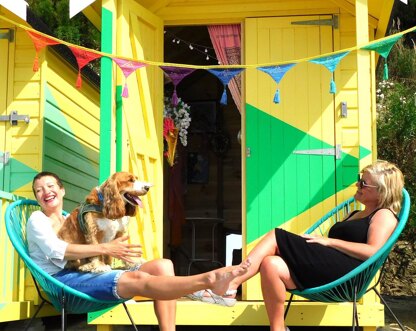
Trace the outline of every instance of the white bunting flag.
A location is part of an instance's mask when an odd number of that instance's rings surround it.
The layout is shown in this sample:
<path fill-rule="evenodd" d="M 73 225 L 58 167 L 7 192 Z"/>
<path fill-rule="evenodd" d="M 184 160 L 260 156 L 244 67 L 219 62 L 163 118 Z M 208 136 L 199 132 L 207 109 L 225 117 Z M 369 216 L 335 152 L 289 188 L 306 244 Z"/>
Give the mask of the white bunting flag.
<path fill-rule="evenodd" d="M 94 2 L 96 1 L 94 0 L 70 0 L 69 5 L 70 8 L 69 9 L 70 18 L 71 18 L 80 12 Z"/>
<path fill-rule="evenodd" d="M 22 0 L 0 0 L 0 4 L 13 13 L 21 18 L 26 21 L 27 13 L 27 8 L 28 4 L 26 1 Z"/>

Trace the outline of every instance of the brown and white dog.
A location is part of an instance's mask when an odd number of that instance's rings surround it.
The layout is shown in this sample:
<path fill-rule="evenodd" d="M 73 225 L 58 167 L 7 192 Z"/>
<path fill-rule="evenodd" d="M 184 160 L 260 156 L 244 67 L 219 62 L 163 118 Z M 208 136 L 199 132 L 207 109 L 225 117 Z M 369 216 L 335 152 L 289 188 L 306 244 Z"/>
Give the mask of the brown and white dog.
<path fill-rule="evenodd" d="M 140 197 L 148 193 L 151 184 L 138 181 L 136 176 L 127 172 L 117 172 L 108 178 L 102 185 L 91 190 L 89 194 L 81 205 L 72 211 L 59 230 L 58 235 L 61 239 L 69 243 L 78 244 L 96 244 L 108 242 L 124 235 L 127 230 L 129 217 L 135 215 L 138 206 L 142 207 L 142 202 Z M 77 260 L 71 260 L 66 264 L 66 268 L 79 270 L 85 272 L 103 272 L 111 270 L 111 256 L 103 255 Z M 131 267 L 125 263 L 125 267 Z"/>

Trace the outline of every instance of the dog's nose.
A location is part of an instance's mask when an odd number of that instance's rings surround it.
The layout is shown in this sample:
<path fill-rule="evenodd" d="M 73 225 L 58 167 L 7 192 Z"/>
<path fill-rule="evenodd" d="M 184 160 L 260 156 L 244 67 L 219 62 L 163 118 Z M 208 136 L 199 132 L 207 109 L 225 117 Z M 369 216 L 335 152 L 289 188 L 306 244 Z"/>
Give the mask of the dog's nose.
<path fill-rule="evenodd" d="M 144 188 L 147 192 L 148 190 L 149 192 L 150 186 L 144 186 Z"/>

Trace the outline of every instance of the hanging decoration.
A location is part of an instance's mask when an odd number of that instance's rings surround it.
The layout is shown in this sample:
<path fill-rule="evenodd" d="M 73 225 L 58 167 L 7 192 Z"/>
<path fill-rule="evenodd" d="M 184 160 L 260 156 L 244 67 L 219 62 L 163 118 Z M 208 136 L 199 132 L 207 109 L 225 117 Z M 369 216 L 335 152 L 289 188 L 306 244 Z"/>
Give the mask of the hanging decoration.
<path fill-rule="evenodd" d="M 130 74 L 140 68 L 146 66 L 146 64 L 140 62 L 129 60 L 122 59 L 118 58 L 112 58 L 112 59 L 119 67 L 122 71 L 125 78 L 125 82 L 123 90 L 121 96 L 127 98 L 128 96 L 128 92 L 127 79 Z"/>
<path fill-rule="evenodd" d="M 175 164 L 175 160 L 176 147 L 178 138 L 183 146 L 187 146 L 187 141 L 188 129 L 190 125 L 191 121 L 190 112 L 190 106 L 179 98 L 176 106 L 172 104 L 170 98 L 164 97 L 164 111 L 163 115 L 164 119 L 164 128 L 163 135 L 165 140 L 167 144 L 165 154 L 168 162 L 171 167 Z"/>
<path fill-rule="evenodd" d="M 237 69 L 208 69 L 208 71 L 217 77 L 223 83 L 224 89 L 221 98 L 220 102 L 223 106 L 227 104 L 227 98 L 226 87 L 230 80 L 244 70 L 243 68 L 239 68 Z"/>
<path fill-rule="evenodd" d="M 98 53 L 88 51 L 84 49 L 75 47 L 73 46 L 69 46 L 75 57 L 78 65 L 78 74 L 77 78 L 76 85 L 77 88 L 81 88 L 82 82 L 81 73 L 81 69 L 90 62 L 96 59 L 101 57 L 103 55 L 97 54 Z"/>
<path fill-rule="evenodd" d="M 33 67 L 33 71 L 36 72 L 39 70 L 39 53 L 42 49 L 48 45 L 56 45 L 60 43 L 43 35 L 40 35 L 32 31 L 31 31 L 26 30 L 27 33 L 33 41 L 36 52 Z"/>
<path fill-rule="evenodd" d="M 389 77 L 388 72 L 387 58 L 391 50 L 394 45 L 402 36 L 403 35 L 397 35 L 399 36 L 394 36 L 391 38 L 377 42 L 367 46 L 362 47 L 361 49 L 366 50 L 376 51 L 378 53 L 383 57 L 385 62 L 384 65 L 383 76 L 383 80 L 388 80 Z"/>
<path fill-rule="evenodd" d="M 286 72 L 294 66 L 297 64 L 295 63 L 292 63 L 283 65 L 275 66 L 268 66 L 256 68 L 259 70 L 264 72 L 268 74 L 274 79 L 277 84 L 279 84 L 281 79 L 282 79 Z M 280 103 L 280 92 L 279 88 L 277 88 L 274 96 L 273 101 L 275 103 Z"/>
<path fill-rule="evenodd" d="M 177 89 L 176 91 L 177 86 L 184 78 L 190 74 L 195 71 L 195 69 L 187 68 L 183 68 L 171 66 L 161 66 L 160 68 L 167 74 L 172 81 L 173 85 L 174 85 L 174 89 L 171 101 L 174 106 L 177 106 L 178 102 Z"/>
<path fill-rule="evenodd" d="M 324 65 L 332 74 L 330 86 L 330 93 L 336 93 L 336 88 L 333 75 L 334 71 L 340 60 L 346 56 L 352 51 L 361 50 L 376 51 L 385 59 L 386 59 L 395 43 L 406 34 L 416 30 L 416 26 L 390 36 L 385 37 L 375 41 L 370 42 L 366 45 L 356 46 L 332 53 L 317 57 L 294 60 L 289 62 L 282 63 L 247 64 L 243 65 L 239 64 L 207 66 L 183 64 L 175 64 L 145 60 L 132 59 L 102 52 L 75 45 L 53 37 L 18 23 L 0 14 L 0 20 L 8 22 L 13 25 L 26 31 L 32 40 L 34 44 L 36 51 L 33 68 L 35 71 L 39 69 L 38 57 L 40 51 L 46 46 L 59 44 L 68 46 L 75 56 L 79 68 L 76 85 L 79 89 L 82 83 L 81 76 L 81 69 L 92 60 L 102 57 L 112 58 L 117 64 L 124 63 L 130 63 L 124 68 L 120 67 L 126 77 L 133 71 L 146 65 L 158 66 L 171 78 L 174 85 L 174 92 L 172 98 L 172 103 L 177 105 L 178 103 L 176 88 L 180 81 L 195 70 L 199 69 L 206 70 L 218 77 L 224 85 L 224 91 L 221 98 L 221 104 L 226 104 L 227 100 L 226 87 L 230 80 L 245 69 L 252 68 L 260 70 L 269 74 L 279 83 L 284 74 L 284 69 L 289 70 L 288 64 L 295 64 L 308 61 L 314 63 Z M 386 62 L 384 68 L 384 79 L 388 79 L 388 68 Z M 278 102 L 280 98 L 279 93 L 275 93 L 274 101 Z M 123 92 L 125 96 L 128 95 L 127 84 Z M 127 69 L 131 65 L 132 67 Z"/>
<path fill-rule="evenodd" d="M 310 60 L 309 62 L 323 65 L 324 66 L 329 70 L 331 74 L 331 78 L 330 85 L 329 93 L 334 94 L 336 93 L 336 85 L 334 79 L 334 72 L 337 66 L 341 60 L 343 58 L 350 53 L 347 51 L 343 52 L 332 55 Z"/>

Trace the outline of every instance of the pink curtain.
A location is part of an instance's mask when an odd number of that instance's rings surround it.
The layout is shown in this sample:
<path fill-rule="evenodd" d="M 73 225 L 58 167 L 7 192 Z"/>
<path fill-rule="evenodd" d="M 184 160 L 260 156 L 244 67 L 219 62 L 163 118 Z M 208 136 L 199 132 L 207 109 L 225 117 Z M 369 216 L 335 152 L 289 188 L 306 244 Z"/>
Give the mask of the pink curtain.
<path fill-rule="evenodd" d="M 217 59 L 224 65 L 241 64 L 241 26 L 238 24 L 234 24 L 230 25 L 214 25 L 208 26 L 209 35 L 215 51 Z M 240 113 L 241 113 L 241 76 L 232 78 L 228 85 L 233 99 Z"/>

